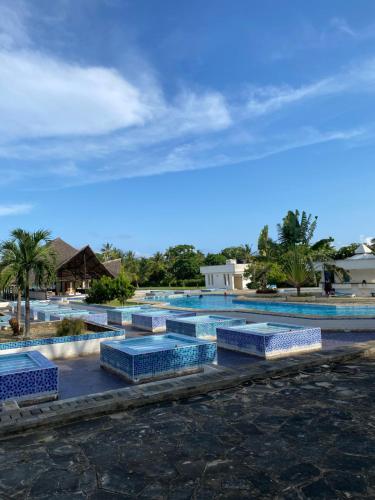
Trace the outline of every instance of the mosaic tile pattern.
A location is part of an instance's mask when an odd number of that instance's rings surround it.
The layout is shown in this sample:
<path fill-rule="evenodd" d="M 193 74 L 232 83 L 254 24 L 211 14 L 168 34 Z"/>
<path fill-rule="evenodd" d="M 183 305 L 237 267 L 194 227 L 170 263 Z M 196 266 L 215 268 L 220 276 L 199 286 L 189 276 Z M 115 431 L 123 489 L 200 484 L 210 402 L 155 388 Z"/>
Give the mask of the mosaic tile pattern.
<path fill-rule="evenodd" d="M 284 331 L 266 333 L 263 328 L 265 324 L 260 324 L 259 332 L 256 331 L 257 324 L 241 326 L 239 327 L 217 328 L 217 343 L 219 347 L 251 354 L 266 358 L 278 357 L 290 355 L 300 352 L 311 350 L 317 350 L 321 348 L 321 329 L 316 327 L 312 328 L 305 328 L 293 325 L 276 325 L 280 327 L 284 327 Z M 271 322 L 266 325 L 273 325 Z"/>
<path fill-rule="evenodd" d="M 47 338 L 35 339 L 20 341 L 0 343 L 0 350 L 6 351 L 5 350 L 29 347 L 62 343 L 90 340 L 114 337 L 125 336 L 125 330 L 121 329 L 116 330 L 101 332 L 96 332 L 74 336 L 55 337 Z"/>
<path fill-rule="evenodd" d="M 197 314 L 194 312 L 179 311 L 163 310 L 152 310 L 151 312 L 139 313 L 132 314 L 132 325 L 138 328 L 154 332 L 159 331 L 165 331 L 166 327 L 166 320 L 171 318 L 178 317 L 185 317 L 194 316 Z"/>
<path fill-rule="evenodd" d="M 30 352 L 21 354 L 28 360 L 33 361 L 35 366 L 29 369 L 25 368 L 21 371 L 3 370 L 0 376 L 0 400 L 3 401 L 9 399 L 31 399 L 43 396 L 48 396 L 55 397 L 58 392 L 58 369 L 56 365 L 50 361 L 37 351 Z M 11 360 L 21 356 L 18 354 L 4 355 L 0 357 L 0 368 L 3 362 Z"/>
<path fill-rule="evenodd" d="M 120 325 L 129 324 L 132 322 L 132 314 L 137 312 L 141 312 L 143 310 L 149 310 L 151 306 L 137 306 L 133 307 L 128 307 L 112 309 L 108 309 L 107 312 L 108 322 L 111 323 Z"/>
<path fill-rule="evenodd" d="M 91 322 L 103 325 L 108 325 L 107 312 L 99 312 L 81 311 L 73 310 L 69 312 L 55 312 L 49 316 L 51 321 L 64 319 L 65 318 L 81 318 Z"/>
<path fill-rule="evenodd" d="M 101 347 L 100 360 L 103 367 L 111 370 L 131 381 L 135 383 L 155 379 L 183 375 L 184 373 L 202 369 L 203 365 L 214 362 L 216 355 L 216 342 L 198 340 L 178 334 L 166 334 L 161 336 L 157 336 L 157 340 L 161 340 L 165 339 L 174 341 L 169 346 L 158 350 L 150 346 L 149 351 L 145 348 L 140 352 L 131 348 L 126 349 L 126 344 L 134 345 L 134 339 L 127 341 L 102 342 Z M 136 339 L 137 343 L 142 344 L 143 338 Z M 147 342 L 152 341 L 152 337 L 147 337 Z"/>
<path fill-rule="evenodd" d="M 204 315 L 188 318 L 168 318 L 166 321 L 166 326 L 167 332 L 173 332 L 199 338 L 206 338 L 204 337 L 216 338 L 216 329 L 220 327 L 222 328 L 246 324 L 246 320 L 244 319 L 235 318 L 213 315 Z"/>

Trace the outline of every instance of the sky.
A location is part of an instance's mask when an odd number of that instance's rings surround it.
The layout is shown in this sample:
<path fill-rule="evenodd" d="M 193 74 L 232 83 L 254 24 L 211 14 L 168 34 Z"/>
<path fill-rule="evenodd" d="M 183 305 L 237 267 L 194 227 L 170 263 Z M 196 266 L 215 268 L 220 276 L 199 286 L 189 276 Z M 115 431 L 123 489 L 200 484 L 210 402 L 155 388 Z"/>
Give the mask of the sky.
<path fill-rule="evenodd" d="M 169 246 L 188 243 L 205 252 L 214 252 L 228 246 L 249 243 L 255 248 L 260 229 L 267 223 L 276 238 L 276 225 L 289 209 L 301 209 L 319 217 L 316 238 L 333 236 L 337 246 L 375 236 L 375 3 L 371 0 L 260 1 L 234 0 L 153 0 L 0 0 L 0 239 L 6 238 L 15 226 L 31 230 L 46 228 L 78 248 L 88 243 L 98 250 L 105 241 L 140 255 L 150 255 Z"/>

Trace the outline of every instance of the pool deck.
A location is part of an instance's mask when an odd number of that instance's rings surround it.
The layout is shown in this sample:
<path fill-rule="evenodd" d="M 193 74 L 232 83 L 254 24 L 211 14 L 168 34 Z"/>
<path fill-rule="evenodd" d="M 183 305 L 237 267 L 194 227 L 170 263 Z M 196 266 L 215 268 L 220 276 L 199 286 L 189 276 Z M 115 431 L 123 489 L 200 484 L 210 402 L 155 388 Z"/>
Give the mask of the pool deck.
<path fill-rule="evenodd" d="M 103 392 L 119 388 L 129 387 L 130 384 L 124 381 L 112 374 L 100 368 L 99 355 L 94 355 L 77 358 L 64 360 L 54 360 L 55 364 L 59 367 L 60 373 L 59 399 L 63 399 Z M 346 345 L 375 340 L 375 332 L 348 333 L 342 332 L 335 333 L 322 333 L 323 351 L 328 351 Z M 217 370 L 228 368 L 232 370 L 240 369 L 246 366 L 262 362 L 265 363 L 263 359 L 253 356 L 218 348 Z M 127 338 L 134 338 L 147 335 L 153 335 L 149 332 L 143 332 L 127 328 Z M 273 361 L 268 361 L 271 366 Z"/>

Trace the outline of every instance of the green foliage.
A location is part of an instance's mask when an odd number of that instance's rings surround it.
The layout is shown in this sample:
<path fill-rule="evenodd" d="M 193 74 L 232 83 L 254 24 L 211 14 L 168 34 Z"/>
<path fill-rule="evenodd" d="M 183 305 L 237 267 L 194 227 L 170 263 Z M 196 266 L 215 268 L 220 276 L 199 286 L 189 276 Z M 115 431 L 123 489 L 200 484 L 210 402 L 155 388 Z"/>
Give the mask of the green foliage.
<path fill-rule="evenodd" d="M 226 259 L 225 255 L 221 254 L 208 253 L 205 258 L 204 261 L 204 265 L 210 266 L 213 265 L 221 265 L 225 264 L 227 259 Z"/>
<path fill-rule="evenodd" d="M 174 279 L 177 283 L 186 279 L 200 278 L 200 267 L 204 262 L 204 255 L 192 245 L 178 245 L 173 247 L 169 247 L 165 253 L 166 263 L 166 270 L 171 283 Z"/>
<path fill-rule="evenodd" d="M 284 257 L 282 266 L 288 283 L 296 288 L 298 297 L 300 294 L 300 290 L 303 285 L 311 284 L 315 284 L 315 274 L 312 262 L 309 256 L 308 249 L 307 247 L 300 246 L 296 246 L 288 251 Z"/>
<path fill-rule="evenodd" d="M 125 272 L 121 271 L 119 275 L 115 279 L 113 284 L 114 294 L 114 299 L 118 299 L 122 306 L 129 299 L 134 296 L 135 288 L 131 283 Z"/>
<path fill-rule="evenodd" d="M 70 336 L 79 335 L 83 333 L 85 326 L 84 321 L 79 318 L 65 318 L 57 325 L 56 332 L 56 336 L 61 337 L 66 336 Z"/>
<path fill-rule="evenodd" d="M 99 254 L 97 254 L 98 258 L 103 262 L 109 262 L 107 261 L 118 259 L 123 257 L 123 252 L 119 249 L 115 247 L 111 244 L 107 242 L 107 243 L 103 244 Z"/>
<path fill-rule="evenodd" d="M 240 262 L 250 262 L 252 255 L 252 253 L 250 245 L 246 244 L 242 245 L 229 247 L 223 249 L 220 254 L 224 255 L 227 259 L 234 259 Z"/>
<path fill-rule="evenodd" d="M 342 247 L 338 249 L 335 253 L 333 257 L 335 260 L 339 260 L 348 258 L 354 255 L 356 249 L 359 245 L 359 243 L 352 243 L 350 244 Z"/>
<path fill-rule="evenodd" d="M 313 237 L 317 224 L 317 217 L 314 217 L 310 214 L 309 216 L 304 210 L 301 214 L 297 209 L 295 212 L 289 210 L 282 223 L 277 225 L 279 241 L 285 247 L 293 246 L 299 244 L 309 245 Z"/>
<path fill-rule="evenodd" d="M 0 247 L 1 269 L 3 273 L 8 274 L 8 278 L 14 281 L 19 288 L 23 288 L 25 292 L 25 335 L 27 336 L 30 331 L 30 285 L 42 286 L 52 283 L 55 277 L 56 261 L 55 253 L 49 245 L 50 239 L 50 232 L 46 230 L 38 230 L 34 232 L 28 232 L 19 228 L 12 231 L 10 239 L 2 243 Z"/>
<path fill-rule="evenodd" d="M 120 303 L 124 303 L 134 295 L 135 289 L 124 270 L 122 270 L 117 278 L 112 278 L 105 276 L 93 281 L 86 298 L 86 302 L 92 304 L 101 304 L 109 302 L 116 299 L 120 301 Z"/>
<path fill-rule="evenodd" d="M 113 300 L 115 297 L 114 283 L 115 279 L 105 276 L 104 276 L 99 279 L 92 282 L 86 298 L 86 303 L 92 303 L 101 304 Z"/>

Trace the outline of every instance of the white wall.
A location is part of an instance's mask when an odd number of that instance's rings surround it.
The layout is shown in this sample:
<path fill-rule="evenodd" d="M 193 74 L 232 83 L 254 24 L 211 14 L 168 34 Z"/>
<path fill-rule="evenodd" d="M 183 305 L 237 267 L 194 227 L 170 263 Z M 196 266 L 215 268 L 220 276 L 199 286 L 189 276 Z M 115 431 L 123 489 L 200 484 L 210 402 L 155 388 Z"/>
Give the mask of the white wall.
<path fill-rule="evenodd" d="M 57 359 L 64 359 L 95 354 L 100 352 L 100 346 L 101 342 L 111 340 L 121 340 L 125 338 L 125 333 L 123 336 L 107 337 L 103 338 L 59 343 L 40 345 L 36 345 L 11 349 L 1 350 L 0 355 L 18 353 L 36 350 L 38 351 L 50 360 Z"/>

